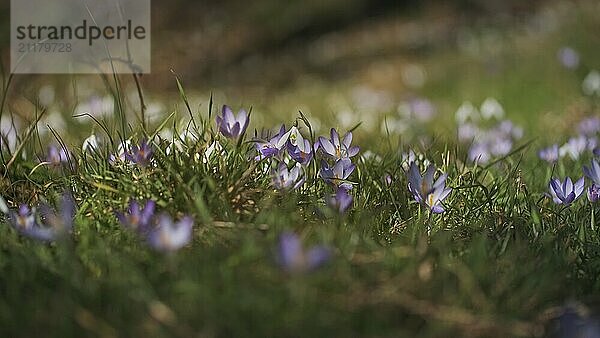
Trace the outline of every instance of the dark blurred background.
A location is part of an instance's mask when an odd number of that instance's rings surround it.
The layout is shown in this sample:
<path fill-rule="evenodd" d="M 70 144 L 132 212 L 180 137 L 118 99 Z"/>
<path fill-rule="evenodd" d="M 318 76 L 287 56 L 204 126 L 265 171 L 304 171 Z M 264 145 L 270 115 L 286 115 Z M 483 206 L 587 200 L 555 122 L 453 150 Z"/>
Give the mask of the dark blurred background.
<path fill-rule="evenodd" d="M 250 2 L 237 0 L 215 1 L 201 1 L 183 0 L 163 1 L 153 0 L 152 8 L 153 75 L 144 83 L 147 87 L 158 90 L 173 86 L 162 81 L 155 81 L 154 77 L 168 76 L 170 68 L 201 86 L 217 86 L 233 82 L 250 85 L 259 81 L 275 88 L 291 84 L 298 75 L 307 72 L 316 72 L 331 77 L 342 76 L 349 69 L 365 64 L 365 59 L 392 53 L 430 52 L 454 41 L 461 26 L 470 26 L 509 23 L 532 13 L 542 1 L 490 0 L 423 1 L 405 0 L 308 0 L 300 1 L 258 0 Z M 0 45 L 4 62 L 8 60 L 10 0 L 0 2 Z"/>

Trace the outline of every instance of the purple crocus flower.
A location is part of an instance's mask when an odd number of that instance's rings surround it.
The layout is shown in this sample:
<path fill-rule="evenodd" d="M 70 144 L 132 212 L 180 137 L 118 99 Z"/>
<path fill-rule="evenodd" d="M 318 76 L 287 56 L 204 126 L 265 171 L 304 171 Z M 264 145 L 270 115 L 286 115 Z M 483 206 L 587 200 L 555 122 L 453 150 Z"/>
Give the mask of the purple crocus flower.
<path fill-rule="evenodd" d="M 558 179 L 553 178 L 550 182 L 549 187 L 550 195 L 556 204 L 562 204 L 568 206 L 581 195 L 584 189 L 584 179 L 583 177 L 573 184 L 572 179 L 568 177 L 562 182 Z"/>
<path fill-rule="evenodd" d="M 256 159 L 259 160 L 276 156 L 279 154 L 285 145 L 289 137 L 289 132 L 286 133 L 285 125 L 282 125 L 278 133 L 272 137 L 268 141 L 262 140 L 255 140 L 255 144 L 256 148 L 259 153 Z"/>
<path fill-rule="evenodd" d="M 496 140 L 489 143 L 489 149 L 492 155 L 497 156 L 503 156 L 509 154 L 512 148 L 513 142 L 510 138 L 502 137 L 498 137 Z"/>
<path fill-rule="evenodd" d="M 296 141 L 296 145 L 292 145 L 289 141 L 287 144 L 287 150 L 290 157 L 299 163 L 303 165 L 307 165 L 312 160 L 313 156 L 313 149 L 309 140 L 308 139 L 304 139 L 297 142 Z"/>
<path fill-rule="evenodd" d="M 21 205 L 18 211 L 8 210 L 8 220 L 12 227 L 25 236 L 42 241 L 49 242 L 53 241 L 71 231 L 73 224 L 73 220 L 75 212 L 75 204 L 70 194 L 64 193 L 60 209 L 56 212 L 46 205 L 41 205 L 39 214 L 35 208 L 30 208 L 25 205 Z"/>
<path fill-rule="evenodd" d="M 149 164 L 152 159 L 153 153 L 152 147 L 148 144 L 146 140 L 143 140 L 139 146 L 134 144 L 131 148 L 129 152 L 125 153 L 125 158 L 128 160 L 141 166 L 145 166 Z"/>
<path fill-rule="evenodd" d="M 557 56 L 557 57 L 562 65 L 566 68 L 571 69 L 575 69 L 578 67 L 580 60 L 579 54 L 573 48 L 569 47 L 563 47 L 558 51 Z"/>
<path fill-rule="evenodd" d="M 512 121 L 508 120 L 503 120 L 491 131 L 494 133 L 498 133 L 503 136 L 509 138 L 516 139 L 514 140 L 520 139 L 523 135 L 523 131 L 522 127 L 514 125 Z M 493 136 L 496 137 L 498 136 Z"/>
<path fill-rule="evenodd" d="M 235 117 L 232 109 L 228 106 L 224 105 L 222 109 L 222 115 L 216 117 L 216 122 L 220 132 L 224 136 L 233 139 L 237 139 L 246 132 L 249 122 L 249 114 L 242 108 Z"/>
<path fill-rule="evenodd" d="M 486 143 L 480 142 L 474 142 L 469 149 L 468 156 L 471 161 L 476 162 L 483 164 L 487 163 L 491 159 L 491 155 Z"/>
<path fill-rule="evenodd" d="M 288 169 L 285 163 L 280 162 L 276 170 L 273 170 L 272 174 L 273 178 L 273 184 L 276 189 L 281 190 L 294 190 L 298 188 L 303 184 L 305 179 L 301 165 L 295 165 L 292 169 Z"/>
<path fill-rule="evenodd" d="M 588 200 L 593 203 L 596 203 L 600 198 L 600 185 L 598 185 L 594 183 L 593 182 L 589 188 L 588 187 L 587 194 Z"/>
<path fill-rule="evenodd" d="M 434 213 L 441 213 L 445 211 L 441 203 L 451 193 L 452 189 L 450 188 L 446 188 L 445 183 L 448 174 L 442 174 L 434 183 L 434 176 L 436 169 L 434 165 L 429 165 L 422 177 L 416 164 L 412 163 L 409 170 L 408 177 L 408 188 L 417 202 L 428 208 Z"/>
<path fill-rule="evenodd" d="M 303 248 L 300 238 L 295 234 L 291 232 L 285 232 L 280 236 L 279 243 L 279 263 L 284 270 L 291 273 L 300 273 L 310 271 L 316 269 L 321 266 L 330 259 L 331 252 L 326 246 L 316 246 L 307 250 Z"/>
<path fill-rule="evenodd" d="M 346 158 L 342 158 L 335 163 L 333 167 L 330 167 L 328 163 L 322 160 L 320 175 L 326 182 L 331 184 L 339 188 L 343 188 L 347 190 L 352 190 L 352 185 L 346 181 L 355 168 L 355 165 L 351 163 L 350 159 Z"/>
<path fill-rule="evenodd" d="M 351 206 L 353 201 L 353 197 L 349 194 L 347 190 L 343 188 L 338 188 L 334 195 L 330 196 L 326 199 L 327 203 L 332 209 L 337 211 L 341 214 L 345 213 L 347 209 Z"/>
<path fill-rule="evenodd" d="M 458 127 L 458 137 L 459 141 L 464 142 L 470 142 L 477 138 L 482 132 L 478 126 L 472 123 L 463 123 L 465 124 L 460 124 Z"/>
<path fill-rule="evenodd" d="M 436 109 L 434 105 L 428 99 L 424 98 L 414 98 L 409 100 L 407 104 L 408 111 L 410 112 L 410 116 L 415 118 L 420 121 L 424 122 L 429 121 L 436 115 Z"/>
<path fill-rule="evenodd" d="M 118 219 L 122 225 L 131 230 L 135 231 L 139 233 L 145 233 L 149 230 L 151 226 L 151 222 L 154 215 L 155 206 L 155 202 L 151 200 L 147 201 L 143 207 L 141 206 L 139 202 L 135 200 L 131 200 L 128 208 L 127 212 L 120 212 L 116 214 Z"/>
<path fill-rule="evenodd" d="M 557 144 L 548 147 L 540 150 L 538 153 L 538 157 L 543 160 L 549 163 L 555 163 L 558 161 L 559 157 L 559 149 Z"/>
<path fill-rule="evenodd" d="M 46 160 L 48 163 L 54 166 L 59 166 L 68 163 L 68 159 L 69 157 L 67 153 L 64 148 L 56 146 L 57 145 L 52 145 L 48 148 L 48 152 Z"/>
<path fill-rule="evenodd" d="M 359 146 L 351 146 L 352 138 L 353 137 L 351 132 L 346 133 L 341 141 L 338 132 L 332 127 L 330 134 L 331 140 L 323 137 L 319 137 L 319 143 L 325 154 L 333 158 L 338 159 L 349 158 L 355 156 L 359 151 Z"/>
<path fill-rule="evenodd" d="M 591 179 L 594 184 L 600 185 L 600 166 L 598 162 L 594 159 L 589 167 L 587 166 L 583 166 L 583 171 L 585 175 L 586 176 L 590 179 Z"/>
<path fill-rule="evenodd" d="M 578 125 L 578 132 L 583 135 L 588 136 L 593 136 L 599 133 L 600 131 L 600 118 L 596 117 L 590 117 L 583 119 Z"/>
<path fill-rule="evenodd" d="M 193 222 L 192 218 L 187 216 L 183 218 L 175 224 L 171 217 L 166 214 L 161 214 L 158 219 L 157 226 L 149 231 L 147 239 L 150 246 L 156 250 L 164 252 L 173 252 L 179 250 L 190 242 L 192 237 L 192 230 Z"/>

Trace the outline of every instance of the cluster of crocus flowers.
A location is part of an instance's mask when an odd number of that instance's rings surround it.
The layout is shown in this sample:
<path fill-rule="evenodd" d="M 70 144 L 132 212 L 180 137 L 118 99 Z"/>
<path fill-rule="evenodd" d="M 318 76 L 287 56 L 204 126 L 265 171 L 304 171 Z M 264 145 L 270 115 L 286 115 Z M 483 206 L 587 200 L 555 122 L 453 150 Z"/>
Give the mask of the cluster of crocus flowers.
<path fill-rule="evenodd" d="M 581 196 L 585 188 L 585 181 L 584 176 L 575 182 L 574 182 L 567 176 L 563 182 L 556 178 L 552 178 L 549 184 L 549 195 L 556 204 L 560 204 L 566 206 L 570 205 Z M 591 165 L 583 167 L 583 174 L 591 180 L 591 184 L 587 190 L 587 196 L 589 201 L 593 203 L 597 202 L 600 198 L 600 165 L 596 160 L 592 160 Z"/>
<path fill-rule="evenodd" d="M 468 152 L 469 160 L 481 164 L 487 163 L 494 158 L 505 156 L 510 153 L 513 148 L 514 143 L 522 137 L 523 133 L 522 128 L 513 124 L 510 120 L 504 119 L 505 112 L 500 103 L 493 98 L 487 98 L 478 109 L 469 102 L 463 103 L 456 112 L 456 120 L 458 124 L 458 137 L 459 141 L 470 145 Z M 490 123 L 485 120 L 493 121 L 489 129 Z"/>
<path fill-rule="evenodd" d="M 310 140 L 302 135 L 298 127 L 293 126 L 288 130 L 282 125 L 277 134 L 273 136 L 254 140 L 258 154 L 254 159 L 259 160 L 271 159 L 272 167 L 271 171 L 273 187 L 278 190 L 296 190 L 305 183 L 305 169 L 319 154 L 321 159 L 319 173 L 321 178 L 332 186 L 335 191 L 335 196 L 325 198 L 328 205 L 341 212 L 345 212 L 351 204 L 352 198 L 348 191 L 353 188 L 348 179 L 356 167 L 349 159 L 358 154 L 359 150 L 358 146 L 352 146 L 352 133 L 348 132 L 341 138 L 336 130 L 332 128 L 330 132 L 330 138 L 320 137 L 315 144 L 311 144 Z"/>
<path fill-rule="evenodd" d="M 285 232 L 280 235 L 278 253 L 278 260 L 281 267 L 287 272 L 295 274 L 308 272 L 316 269 L 321 266 L 329 260 L 331 256 L 331 250 L 324 246 L 316 246 L 309 249 L 305 249 L 302 244 L 301 240 L 298 235 L 292 232 Z"/>
<path fill-rule="evenodd" d="M 281 125 L 278 133 L 271 137 L 269 137 L 265 140 L 257 138 L 254 141 L 258 154 L 254 159 L 258 161 L 265 160 L 269 160 L 273 169 L 271 169 L 272 183 L 273 187 L 278 190 L 294 190 L 299 188 L 305 183 L 305 172 L 304 168 L 309 165 L 313 158 L 313 147 L 309 140 L 303 137 L 296 125 L 286 131 L 285 125 Z"/>
<path fill-rule="evenodd" d="M 173 252 L 179 250 L 190 242 L 192 237 L 193 219 L 186 215 L 176 222 L 166 213 L 162 213 L 157 216 L 155 214 L 155 201 L 148 201 L 142 205 L 139 201 L 131 200 L 127 211 L 121 213 L 117 213 L 117 217 L 123 226 L 135 232 L 147 241 L 147 242 L 154 250 L 165 252 Z"/>
<path fill-rule="evenodd" d="M 442 202 L 448 197 L 452 190 L 451 188 L 446 187 L 445 182 L 447 178 L 447 174 L 442 174 L 434 183 L 434 176 L 437 168 L 432 164 L 428 166 L 423 176 L 421 174 L 417 165 L 413 162 L 410 166 L 408 174 L 408 188 L 415 200 L 423 206 L 429 209 L 433 213 L 440 213 L 444 212 L 444 208 Z"/>
<path fill-rule="evenodd" d="M 350 159 L 359 153 L 359 146 L 352 146 L 352 141 L 353 137 L 352 132 L 347 132 L 341 139 L 336 129 L 332 128 L 330 131 L 330 138 L 319 137 L 317 147 L 324 156 L 321 162 L 321 166 L 319 174 L 322 179 L 333 187 L 336 194 L 326 197 L 326 202 L 332 209 L 337 211 L 343 215 L 352 204 L 353 199 L 349 192 L 352 188 L 352 184 L 348 180 L 356 167 Z"/>
<path fill-rule="evenodd" d="M 18 210 L 8 209 L 2 199 L 2 210 L 8 217 L 9 224 L 22 235 L 42 241 L 47 242 L 52 242 L 67 234 L 72 230 L 73 224 L 73 220 L 76 210 L 74 201 L 70 193 L 66 192 L 63 195 L 60 207 L 56 210 L 46 204 L 42 204 L 37 207 L 30 207 L 24 204 L 20 206 Z"/>
<path fill-rule="evenodd" d="M 588 117 L 581 120 L 576 128 L 578 133 L 570 138 L 562 145 L 554 144 L 548 147 L 539 150 L 538 155 L 539 158 L 549 163 L 556 163 L 559 158 L 566 157 L 576 161 L 583 155 L 590 152 L 596 156 L 600 155 L 600 147 L 598 147 L 598 141 L 597 136 L 600 131 L 600 118 L 596 117 Z"/>

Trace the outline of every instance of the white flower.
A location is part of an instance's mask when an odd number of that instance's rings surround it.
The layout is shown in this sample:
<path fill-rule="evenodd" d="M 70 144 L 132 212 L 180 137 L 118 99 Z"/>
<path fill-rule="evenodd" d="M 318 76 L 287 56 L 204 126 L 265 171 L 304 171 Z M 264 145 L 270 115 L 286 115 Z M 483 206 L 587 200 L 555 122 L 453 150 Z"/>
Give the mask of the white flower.
<path fill-rule="evenodd" d="M 480 110 L 482 117 L 486 119 L 489 119 L 493 117 L 499 120 L 503 118 L 505 113 L 503 108 L 499 102 L 495 99 L 490 97 L 485 100 L 482 104 Z"/>
<path fill-rule="evenodd" d="M 582 84 L 582 88 L 584 93 L 587 95 L 600 95 L 600 74 L 597 70 L 592 70 L 585 78 Z"/>
<path fill-rule="evenodd" d="M 95 134 L 91 134 L 88 138 L 85 139 L 82 145 L 82 150 L 84 153 L 90 151 L 97 151 L 98 149 L 98 142 L 97 138 Z"/>
<path fill-rule="evenodd" d="M 206 164 L 212 156 L 216 153 L 220 153 L 221 155 L 225 155 L 225 151 L 224 153 L 223 148 L 221 145 L 218 141 L 214 141 L 213 143 L 208 146 L 203 155 L 202 159 L 202 163 Z"/>
<path fill-rule="evenodd" d="M 455 118 L 457 123 L 460 124 L 464 124 L 466 121 L 471 120 L 475 121 L 478 120 L 479 116 L 479 112 L 478 111 L 472 103 L 468 101 L 465 101 L 458 109 L 455 114 Z"/>

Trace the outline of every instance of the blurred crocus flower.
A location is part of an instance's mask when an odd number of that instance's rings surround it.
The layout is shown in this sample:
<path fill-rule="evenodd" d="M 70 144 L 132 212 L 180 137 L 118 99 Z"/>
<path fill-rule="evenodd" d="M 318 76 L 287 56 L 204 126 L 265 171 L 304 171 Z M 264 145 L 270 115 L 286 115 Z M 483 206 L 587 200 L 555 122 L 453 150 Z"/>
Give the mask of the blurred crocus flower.
<path fill-rule="evenodd" d="M 131 141 L 129 140 L 125 140 L 121 142 L 117 148 L 117 152 L 109 156 L 109 163 L 114 164 L 122 163 L 127 162 L 125 161 L 130 159 L 128 159 L 128 155 L 130 152 L 132 147 L 131 146 Z"/>
<path fill-rule="evenodd" d="M 281 162 L 276 169 L 272 171 L 273 183 L 274 187 L 279 190 L 294 190 L 298 188 L 303 184 L 305 179 L 304 174 L 302 168 L 300 164 L 296 164 L 292 169 L 288 169 L 287 165 Z"/>
<path fill-rule="evenodd" d="M 265 141 L 266 140 L 255 140 L 255 145 L 257 150 L 259 154 L 256 159 L 258 160 L 271 157 L 276 156 L 280 153 L 283 148 L 288 140 L 290 132 L 286 132 L 285 125 L 282 125 L 278 133 L 269 139 Z"/>
<path fill-rule="evenodd" d="M 458 127 L 458 137 L 459 141 L 464 142 L 469 142 L 475 140 L 473 139 L 477 139 L 482 132 L 475 124 L 471 123 L 463 123 L 465 124 L 460 124 Z"/>
<path fill-rule="evenodd" d="M 75 211 L 75 205 L 70 193 L 65 193 L 62 199 L 61 206 L 58 211 L 53 210 L 47 205 L 41 205 L 39 214 L 35 208 L 30 208 L 25 205 L 21 205 L 18 211 L 5 209 L 4 212 L 8 214 L 8 220 L 12 227 L 22 234 L 28 237 L 47 242 L 54 241 L 72 230 Z M 2 203 L 5 208 L 4 201 Z"/>
<path fill-rule="evenodd" d="M 153 154 L 153 150 L 151 145 L 149 145 L 147 141 L 143 140 L 139 145 L 132 145 L 130 151 L 125 153 L 125 158 L 130 161 L 141 166 L 145 166 L 149 164 L 152 159 Z"/>
<path fill-rule="evenodd" d="M 280 235 L 279 244 L 279 263 L 284 270 L 291 273 L 301 273 L 311 271 L 321 266 L 329 260 L 331 256 L 331 250 L 324 246 L 316 246 L 306 250 L 303 247 L 300 238 L 295 234 L 291 232 L 285 232 Z"/>
<path fill-rule="evenodd" d="M 347 132 L 344 136 L 341 141 L 338 132 L 332 127 L 330 134 L 331 140 L 323 137 L 319 137 L 319 142 L 321 149 L 323 149 L 324 153 L 333 158 L 340 159 L 345 158 L 349 158 L 355 156 L 359 151 L 359 146 L 351 146 L 352 138 L 353 137 L 351 132 Z"/>
<path fill-rule="evenodd" d="M 159 251 L 168 252 L 173 252 L 179 250 L 190 242 L 192 237 L 192 230 L 193 222 L 192 218 L 187 216 L 182 218 L 179 222 L 175 223 L 171 217 L 165 214 L 161 214 L 158 219 L 156 227 L 152 228 L 148 233 L 148 242 L 152 248 Z"/>
<path fill-rule="evenodd" d="M 479 119 L 479 112 L 475 106 L 469 101 L 465 101 L 458 109 L 455 113 L 455 117 L 457 124 L 461 125 L 468 121 L 475 121 Z"/>
<path fill-rule="evenodd" d="M 128 210 L 125 212 L 120 212 L 116 214 L 118 219 L 122 225 L 131 230 L 135 231 L 139 233 L 145 233 L 149 230 L 151 226 L 151 222 L 154 215 L 155 206 L 155 202 L 151 200 L 147 201 L 143 207 L 138 201 L 132 200 L 129 204 Z"/>
<path fill-rule="evenodd" d="M 19 133 L 19 128 L 20 124 L 18 120 L 12 116 L 8 119 L 5 115 L 0 121 L 0 149 L 4 148 L 8 149 L 12 152 L 15 152 L 19 139 L 18 137 Z"/>
<path fill-rule="evenodd" d="M 505 113 L 503 108 L 497 100 L 493 98 L 487 98 L 482 104 L 480 110 L 481 116 L 486 119 L 494 118 L 498 120 L 502 119 Z"/>
<path fill-rule="evenodd" d="M 506 137 L 509 137 L 513 139 L 520 139 L 523 135 L 523 130 L 521 127 L 514 125 L 512 121 L 508 120 L 503 120 L 493 129 L 493 133 L 498 133 Z"/>
<path fill-rule="evenodd" d="M 82 150 L 84 153 L 87 152 L 91 152 L 99 150 L 98 145 L 98 140 L 95 134 L 91 134 L 88 138 L 85 139 L 82 145 Z"/>
<path fill-rule="evenodd" d="M 393 178 L 391 174 L 388 173 L 384 175 L 383 180 L 385 184 L 390 185 L 392 184 L 393 180 Z"/>
<path fill-rule="evenodd" d="M 224 105 L 222 109 L 222 115 L 216 117 L 216 122 L 220 132 L 224 136 L 233 139 L 237 139 L 246 132 L 249 122 L 249 114 L 243 109 L 241 108 L 236 117 L 232 110 L 228 105 Z"/>
<path fill-rule="evenodd" d="M 424 206 L 429 208 L 434 213 L 441 213 L 445 211 L 441 203 L 448 197 L 452 190 L 451 188 L 446 188 L 445 183 L 448 174 L 442 174 L 434 183 L 434 176 L 436 169 L 434 165 L 429 165 L 422 177 L 416 164 L 412 162 L 408 174 L 408 188 L 417 202 Z"/>
<path fill-rule="evenodd" d="M 590 96 L 595 95 L 600 95 L 600 73 L 596 70 L 592 70 L 584 79 L 582 86 L 583 91 L 585 94 Z"/>
<path fill-rule="evenodd" d="M 560 157 L 563 157 L 567 155 L 573 160 L 577 160 L 581 155 L 588 147 L 588 139 L 584 136 L 579 136 L 577 137 L 573 137 L 568 140 L 564 145 L 560 147 L 559 152 Z"/>
<path fill-rule="evenodd" d="M 487 163 L 491 159 L 491 155 L 486 143 L 480 142 L 476 142 L 478 143 L 473 143 L 469 149 L 468 154 L 469 160 L 483 164 Z"/>
<path fill-rule="evenodd" d="M 346 189 L 342 188 L 338 188 L 335 194 L 327 198 L 326 201 L 329 207 L 337 211 L 341 214 L 345 213 L 350 206 L 352 205 L 353 199 Z"/>
<path fill-rule="evenodd" d="M 588 187 L 587 194 L 588 200 L 593 203 L 596 203 L 600 198 L 600 185 L 598 185 L 594 183 L 593 182 L 589 188 Z"/>
<path fill-rule="evenodd" d="M 434 105 L 428 100 L 424 98 L 413 98 L 409 100 L 400 104 L 398 108 L 398 111 L 403 118 L 410 119 L 415 119 L 422 122 L 426 122 L 431 120 L 436 114 L 436 110 Z"/>
<path fill-rule="evenodd" d="M 558 59 L 562 65 L 566 68 L 571 69 L 575 69 L 579 66 L 580 58 L 578 53 L 573 48 L 569 47 L 563 47 L 558 51 L 557 56 Z"/>
<path fill-rule="evenodd" d="M 549 187 L 550 194 L 553 200 L 557 204 L 562 204 L 568 206 L 581 195 L 584 189 L 584 179 L 583 177 L 573 184 L 572 179 L 568 177 L 562 182 L 558 179 L 553 178 L 550 182 Z"/>
<path fill-rule="evenodd" d="M 562 338 L 600 338 L 600 323 L 594 312 L 582 304 L 573 303 L 556 309 L 558 315 L 553 322 L 552 325 L 549 325 L 547 337 Z"/>
<path fill-rule="evenodd" d="M 489 145 L 489 149 L 491 154 L 495 156 L 503 156 L 509 154 L 512 148 L 513 143 L 511 139 L 510 138 L 502 137 L 498 137 L 495 142 L 490 142 Z"/>
<path fill-rule="evenodd" d="M 596 117 L 590 117 L 583 119 L 578 125 L 578 132 L 583 135 L 588 136 L 593 136 L 600 132 L 600 118 Z"/>
<path fill-rule="evenodd" d="M 342 188 L 348 190 L 352 190 L 352 186 L 349 182 L 345 182 L 353 171 L 354 171 L 355 167 L 348 158 L 344 158 L 339 160 L 331 168 L 327 162 L 323 161 L 321 166 L 320 175 L 325 181 L 335 186 L 335 187 Z"/>
<path fill-rule="evenodd" d="M 586 177 L 587 176 L 594 183 L 600 185 L 600 166 L 598 162 L 594 159 L 589 167 L 587 166 L 583 166 L 583 171 Z"/>
<path fill-rule="evenodd" d="M 558 161 L 559 157 L 559 149 L 557 144 L 541 149 L 538 153 L 538 157 L 543 160 L 549 163 L 555 163 Z"/>
<path fill-rule="evenodd" d="M 46 160 L 48 163 L 54 166 L 59 166 L 68 163 L 69 156 L 63 147 L 60 147 L 55 145 L 51 145 L 48 149 L 48 152 Z"/>

